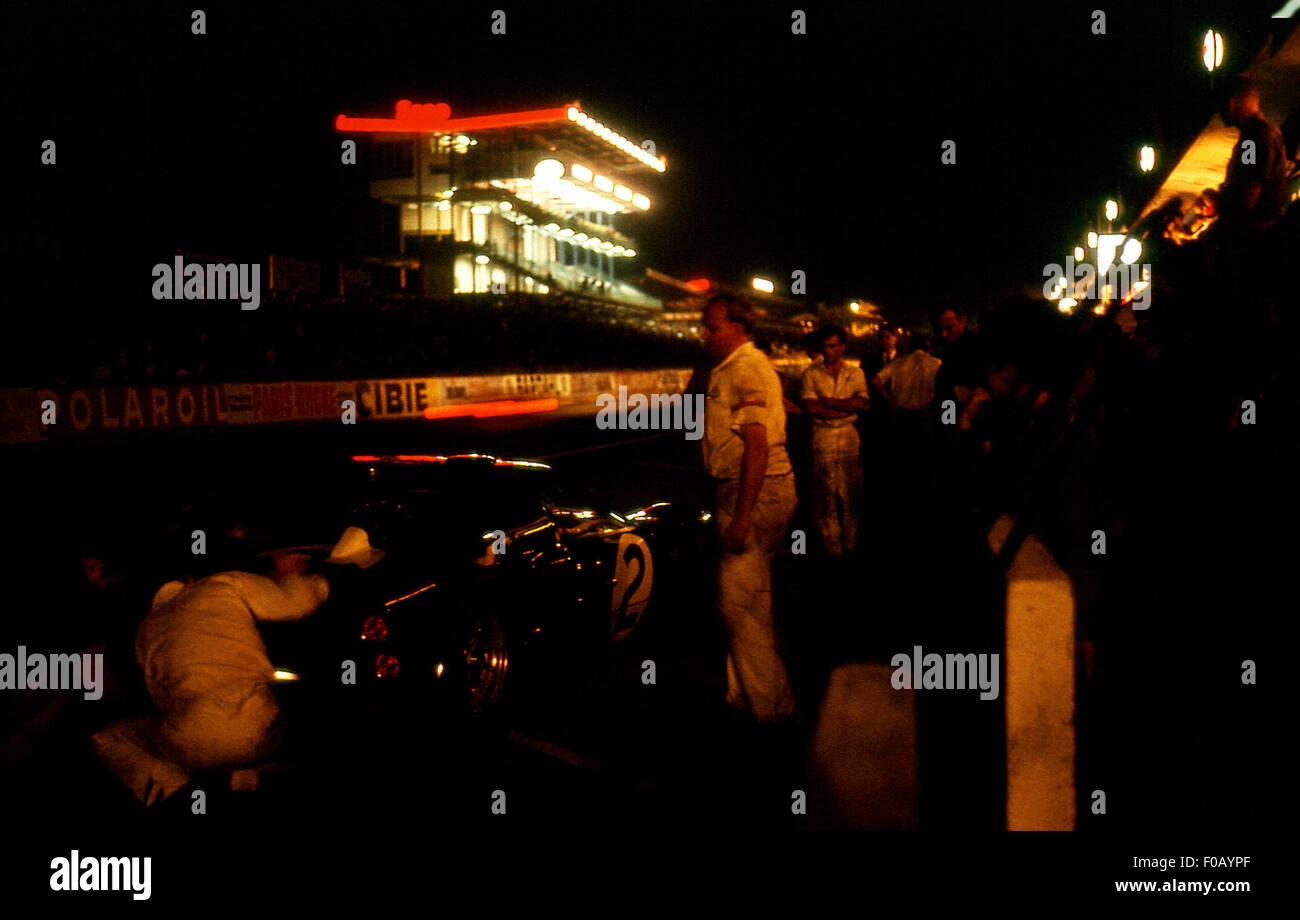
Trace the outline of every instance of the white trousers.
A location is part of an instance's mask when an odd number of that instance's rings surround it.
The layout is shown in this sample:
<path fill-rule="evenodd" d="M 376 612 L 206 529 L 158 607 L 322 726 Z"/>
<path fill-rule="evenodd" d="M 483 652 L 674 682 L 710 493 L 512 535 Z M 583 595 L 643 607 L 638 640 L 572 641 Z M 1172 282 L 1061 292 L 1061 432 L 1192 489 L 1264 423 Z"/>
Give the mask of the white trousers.
<path fill-rule="evenodd" d="M 811 442 L 813 475 L 813 513 L 824 545 L 830 556 L 854 552 L 857 546 L 859 505 L 862 499 L 863 477 L 860 455 L 860 439 L 854 425 L 833 427 L 813 425 Z"/>
<path fill-rule="evenodd" d="M 747 710 L 760 722 L 778 722 L 793 713 L 795 704 L 788 674 L 780 654 L 773 618 L 771 591 L 771 564 L 795 512 L 796 496 L 793 475 L 766 477 L 753 512 L 750 526 L 740 553 L 721 552 L 719 560 L 717 606 L 728 633 L 729 647 L 726 664 L 728 704 Z M 719 483 L 715 517 L 720 536 L 732 523 L 739 486 L 739 480 Z"/>
<path fill-rule="evenodd" d="M 283 729 L 279 707 L 267 685 L 233 686 L 229 691 L 190 699 L 170 701 L 163 713 L 122 720 L 96 733 L 92 739 L 98 757 L 111 768 L 142 803 L 149 806 L 166 799 L 190 781 L 192 773 L 212 769 L 238 770 L 251 767 L 270 758 L 279 746 Z"/>

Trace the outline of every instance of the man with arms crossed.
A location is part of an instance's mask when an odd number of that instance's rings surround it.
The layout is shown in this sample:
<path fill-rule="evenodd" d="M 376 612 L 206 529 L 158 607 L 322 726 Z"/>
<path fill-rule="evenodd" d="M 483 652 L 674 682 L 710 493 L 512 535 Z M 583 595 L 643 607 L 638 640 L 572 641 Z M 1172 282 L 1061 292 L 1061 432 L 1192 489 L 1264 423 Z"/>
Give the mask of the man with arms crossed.
<path fill-rule="evenodd" d="M 839 557 L 854 552 L 857 545 L 859 505 L 861 501 L 863 477 L 860 455 L 860 440 L 855 425 L 858 413 L 868 408 L 867 384 L 863 370 L 844 362 L 847 332 L 838 325 L 826 325 L 818 333 L 824 361 L 807 367 L 803 375 L 801 397 L 812 424 L 812 447 L 815 517 L 827 554 Z"/>

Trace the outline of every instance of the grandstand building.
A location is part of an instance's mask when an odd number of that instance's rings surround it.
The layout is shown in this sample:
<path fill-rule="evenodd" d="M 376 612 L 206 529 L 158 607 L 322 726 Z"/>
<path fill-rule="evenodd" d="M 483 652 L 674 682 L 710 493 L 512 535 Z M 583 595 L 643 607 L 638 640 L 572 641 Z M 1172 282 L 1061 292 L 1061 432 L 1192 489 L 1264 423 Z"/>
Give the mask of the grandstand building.
<path fill-rule="evenodd" d="M 369 166 L 369 193 L 378 213 L 379 231 L 365 259 L 383 267 L 381 285 L 433 298 L 492 292 L 568 293 L 647 307 L 660 307 L 662 302 L 626 280 L 637 257 L 637 243 L 618 224 L 651 210 L 654 185 L 666 169 L 666 160 L 588 115 L 577 102 L 554 108 L 453 118 L 448 104 L 416 104 L 398 101 L 393 118 L 338 116 L 335 129 L 364 146 L 357 161 Z"/>

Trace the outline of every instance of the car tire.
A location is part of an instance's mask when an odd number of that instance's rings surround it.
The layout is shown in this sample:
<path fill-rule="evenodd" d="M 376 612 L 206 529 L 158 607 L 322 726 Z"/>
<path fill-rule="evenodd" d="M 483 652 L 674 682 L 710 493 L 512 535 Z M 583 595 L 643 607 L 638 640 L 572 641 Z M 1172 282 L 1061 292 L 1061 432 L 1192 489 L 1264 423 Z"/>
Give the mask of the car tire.
<path fill-rule="evenodd" d="M 468 623 L 461 653 L 464 681 L 464 693 L 467 710 L 471 715 L 480 716 L 493 710 L 501 702 L 510 668 L 509 648 L 505 631 L 498 616 L 490 611 L 475 615 Z"/>

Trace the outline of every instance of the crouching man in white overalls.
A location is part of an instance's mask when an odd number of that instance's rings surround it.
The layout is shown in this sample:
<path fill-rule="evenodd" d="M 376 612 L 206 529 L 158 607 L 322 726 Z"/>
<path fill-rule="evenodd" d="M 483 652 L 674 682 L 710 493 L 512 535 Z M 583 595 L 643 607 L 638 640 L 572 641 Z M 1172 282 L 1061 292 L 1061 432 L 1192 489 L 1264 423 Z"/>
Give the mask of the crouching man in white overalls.
<path fill-rule="evenodd" d="M 269 759 L 279 746 L 283 729 L 280 708 L 270 688 L 275 675 L 256 622 L 304 619 L 320 608 L 329 597 L 329 582 L 323 574 L 305 574 L 305 556 L 277 556 L 274 577 L 236 571 L 218 573 L 190 583 L 171 581 L 158 590 L 136 637 L 136 655 L 157 713 L 111 724 L 92 737 L 97 754 L 146 806 L 164 801 L 189 782 L 193 773 L 208 770 L 234 770 L 233 789 L 250 780 L 246 770 Z M 371 548 L 364 530 L 349 527 L 326 561 L 367 566 L 379 561 L 383 552 Z"/>

